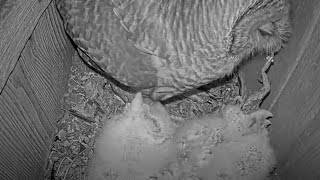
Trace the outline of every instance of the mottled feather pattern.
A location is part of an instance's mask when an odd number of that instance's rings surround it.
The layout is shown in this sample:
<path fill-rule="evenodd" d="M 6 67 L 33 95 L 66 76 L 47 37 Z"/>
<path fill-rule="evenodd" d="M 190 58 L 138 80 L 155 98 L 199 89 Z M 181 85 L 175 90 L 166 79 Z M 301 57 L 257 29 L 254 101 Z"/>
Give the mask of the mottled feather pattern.
<path fill-rule="evenodd" d="M 66 23 L 66 28 L 72 38 L 82 51 L 90 57 L 88 61 L 93 62 L 103 70 L 125 85 L 140 89 L 152 89 L 151 97 L 158 100 L 167 98 L 203 85 L 232 73 L 235 67 L 244 59 L 257 53 L 270 53 L 280 49 L 289 36 L 290 28 L 288 16 L 289 6 L 285 0 L 183 0 L 58 0 L 58 8 Z M 266 31 L 267 35 L 261 33 Z"/>
<path fill-rule="evenodd" d="M 114 5 L 111 0 L 106 1 L 102 0 L 98 1 L 94 0 L 58 0 L 58 8 L 60 11 L 65 11 L 66 13 L 63 17 L 67 23 L 66 28 L 68 33 L 83 52 L 91 58 L 86 60 L 92 60 L 105 71 L 110 74 L 116 79 L 126 85 L 141 88 L 146 88 L 155 86 L 156 81 L 155 77 L 156 71 L 152 66 L 147 64 L 149 62 L 146 55 L 138 51 L 131 44 L 129 46 L 125 35 L 126 31 L 120 23 L 119 19 L 113 11 Z M 89 64 L 93 64 L 93 62 L 89 62 Z M 130 72 L 130 75 L 125 73 Z M 136 72 L 139 75 L 135 75 Z"/>
<path fill-rule="evenodd" d="M 231 15 L 238 3 L 231 8 L 225 7 L 229 4 L 222 1 L 220 4 L 213 4 L 209 5 L 206 3 L 220 3 L 217 1 L 188 1 L 179 0 L 175 1 L 170 1 L 166 4 L 159 5 L 158 1 L 144 1 L 144 3 L 136 12 L 142 11 L 133 15 L 131 18 L 126 18 L 127 22 L 131 22 L 136 28 L 131 28 L 130 23 L 122 23 L 127 25 L 126 29 L 131 29 L 128 38 L 137 48 L 156 56 L 156 61 L 162 61 L 162 63 L 156 62 L 158 74 L 163 79 L 167 79 L 171 74 L 173 82 L 159 82 L 158 85 L 165 85 L 168 83 L 172 83 L 173 86 L 183 91 L 191 88 L 201 79 L 201 85 L 205 84 L 211 81 L 215 73 L 220 74 L 219 70 L 226 62 L 218 62 L 223 58 L 227 59 L 225 57 L 227 53 L 223 51 L 228 49 L 228 44 L 223 43 L 228 33 L 232 27 L 232 22 L 228 21 L 220 22 L 216 19 L 212 19 L 211 22 L 219 22 L 211 27 L 207 17 L 220 17 L 226 15 Z M 201 12 L 209 6 L 217 8 Z M 130 12 L 130 10 L 123 10 L 123 12 Z M 216 13 L 218 14 L 208 14 L 208 12 Z M 225 69 L 233 68 L 229 66 Z M 184 76 L 188 73 L 188 77 Z M 222 19 L 228 19 L 228 17 Z M 214 46 L 216 44 L 219 46 Z"/>

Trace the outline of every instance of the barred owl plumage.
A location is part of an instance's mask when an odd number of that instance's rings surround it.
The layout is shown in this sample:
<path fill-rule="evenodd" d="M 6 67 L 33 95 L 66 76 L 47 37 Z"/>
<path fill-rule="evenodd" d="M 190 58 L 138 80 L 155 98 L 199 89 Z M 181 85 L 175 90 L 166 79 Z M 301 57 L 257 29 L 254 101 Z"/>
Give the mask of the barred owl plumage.
<path fill-rule="evenodd" d="M 163 100 L 173 96 L 203 85 L 228 75 L 246 58 L 257 53 L 271 53 L 279 50 L 288 39 L 290 34 L 289 11 L 289 6 L 286 0 L 58 0 L 57 6 L 66 25 L 66 30 L 71 38 L 79 48 L 83 58 L 96 69 L 111 76 L 124 85 L 132 87 L 151 97 L 155 100 Z"/>

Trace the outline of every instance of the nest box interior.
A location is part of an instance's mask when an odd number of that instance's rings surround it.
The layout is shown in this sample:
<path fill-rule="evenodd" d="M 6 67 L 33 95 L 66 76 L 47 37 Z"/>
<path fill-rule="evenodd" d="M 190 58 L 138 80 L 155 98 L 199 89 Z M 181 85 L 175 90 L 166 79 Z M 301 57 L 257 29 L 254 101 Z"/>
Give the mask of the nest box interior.
<path fill-rule="evenodd" d="M 54 129 L 55 123 L 61 116 L 61 100 L 66 90 L 68 78 L 70 71 L 72 57 L 75 53 L 75 49 L 66 34 L 60 17 L 53 3 L 49 0 L 9 1 L 5 0 L 0 2 L 0 86 L 1 90 L 0 99 L 0 179 L 11 180 L 23 179 L 28 180 L 43 179 L 45 166 Z M 285 48 L 275 58 L 275 62 L 268 73 L 272 85 L 271 92 L 261 107 L 271 111 L 274 115 L 270 131 L 271 143 L 275 150 L 278 161 L 277 171 L 277 179 L 320 179 L 320 150 L 319 146 L 320 134 L 320 47 L 320 0 L 291 0 L 293 32 L 291 39 Z M 260 88 L 260 84 L 255 79 L 260 76 L 260 70 L 265 62 L 265 57 L 255 57 L 240 69 L 245 75 L 247 86 L 253 90 Z"/>

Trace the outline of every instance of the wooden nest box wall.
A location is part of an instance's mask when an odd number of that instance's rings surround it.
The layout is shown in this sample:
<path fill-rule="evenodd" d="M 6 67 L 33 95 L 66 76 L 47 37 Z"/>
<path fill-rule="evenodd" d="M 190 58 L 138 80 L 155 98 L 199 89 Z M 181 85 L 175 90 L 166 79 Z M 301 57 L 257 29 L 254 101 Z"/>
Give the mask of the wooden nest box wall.
<path fill-rule="evenodd" d="M 63 30 L 62 22 L 54 4 L 47 0 L 38 1 L 38 0 L 5 0 L 0 2 L 0 37 L 1 41 L 0 50 L 0 84 L 2 91 L 0 97 L 0 142 L 1 146 L 0 151 L 0 180 L 31 180 L 42 179 L 49 150 L 51 138 L 54 132 L 54 125 L 61 113 L 60 108 L 60 102 L 66 89 L 71 63 L 71 58 L 75 51 Z"/>
<path fill-rule="evenodd" d="M 55 123 L 61 115 L 60 102 L 66 90 L 68 77 L 71 65 L 71 60 L 75 50 L 63 29 L 62 22 L 53 2 L 49 0 L 0 0 L 0 124 L 0 179 L 7 180 L 30 180 L 43 179 L 46 158 L 48 154 Z M 318 145 L 320 140 L 320 17 L 320 0 L 291 0 L 294 32 L 288 46 L 276 56 L 275 63 L 269 72 L 272 85 L 272 92 L 263 104 L 263 108 L 270 109 L 274 116 L 271 132 L 272 144 L 275 148 L 279 164 L 277 171 L 281 179 L 320 179 L 320 149 Z M 258 57 L 241 69 L 246 75 L 246 83 L 255 82 L 265 61 Z M 255 88 L 257 84 L 251 83 L 249 88 Z"/>

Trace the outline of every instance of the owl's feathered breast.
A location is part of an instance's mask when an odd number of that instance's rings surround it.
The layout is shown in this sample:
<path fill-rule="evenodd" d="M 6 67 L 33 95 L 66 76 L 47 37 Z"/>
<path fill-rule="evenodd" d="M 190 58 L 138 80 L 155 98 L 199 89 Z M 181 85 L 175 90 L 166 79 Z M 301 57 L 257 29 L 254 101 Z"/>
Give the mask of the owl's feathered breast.
<path fill-rule="evenodd" d="M 172 1 L 164 0 L 66 0 L 64 4 L 59 2 L 60 12 L 65 19 L 70 36 L 75 42 L 90 58 L 101 69 L 126 85 L 142 89 L 157 87 L 171 87 L 180 93 L 205 84 L 229 74 L 241 60 L 238 50 L 251 52 L 250 33 L 238 33 L 234 31 L 247 32 L 235 28 L 254 9 L 258 12 L 260 6 L 270 1 L 262 0 L 234 0 L 230 1 L 210 0 L 178 0 Z M 258 23 L 251 21 L 245 29 L 249 29 Z M 234 46 L 235 42 L 239 46 Z"/>

